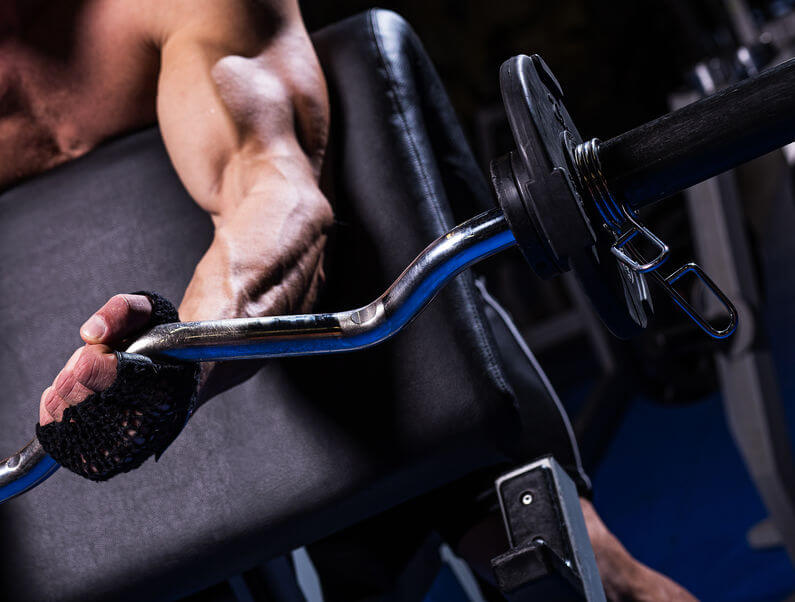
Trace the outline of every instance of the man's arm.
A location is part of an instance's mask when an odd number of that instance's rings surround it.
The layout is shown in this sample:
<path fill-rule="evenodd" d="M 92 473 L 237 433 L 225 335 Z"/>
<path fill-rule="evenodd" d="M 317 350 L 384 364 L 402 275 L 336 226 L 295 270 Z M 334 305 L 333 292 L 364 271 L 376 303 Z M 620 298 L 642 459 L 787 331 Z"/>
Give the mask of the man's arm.
<path fill-rule="evenodd" d="M 179 310 L 182 318 L 188 320 L 302 311 L 309 308 L 320 276 L 323 242 L 332 218 L 330 208 L 317 185 L 328 130 L 328 103 L 322 74 L 295 2 L 271 2 L 267 9 L 249 0 L 202 0 L 208 5 L 199 18 L 186 23 L 182 14 L 176 21 L 180 24 L 163 42 L 157 106 L 159 121 L 168 152 L 183 183 L 197 203 L 212 215 L 216 229 L 213 243 L 197 268 Z"/>
<path fill-rule="evenodd" d="M 317 184 L 328 132 L 328 103 L 323 76 L 294 0 L 176 0 L 157 4 L 148 17 L 149 44 L 160 49 L 161 60 L 157 104 L 158 117 L 167 150 L 181 180 L 195 201 L 211 215 L 215 228 L 213 242 L 196 268 L 178 311 L 182 320 L 215 319 L 308 311 L 322 279 L 323 246 L 333 213 Z M 116 362 L 111 347 L 144 325 L 150 308 L 146 297 L 116 296 L 80 329 L 87 346 L 77 351 L 43 396 L 40 407 L 41 425 L 60 419 L 64 409 L 109 386 L 115 377 Z M 248 373 L 205 365 L 202 397 L 206 398 L 245 377 Z"/>
<path fill-rule="evenodd" d="M 250 0 L 202 0 L 201 17 L 186 22 L 187 15 L 177 15 L 176 26 L 163 43 L 157 107 L 159 120 L 168 152 L 182 181 L 197 203 L 212 215 L 216 230 L 211 246 L 198 265 L 179 308 L 183 321 L 305 312 L 312 306 L 321 278 L 325 234 L 333 215 L 317 184 L 328 133 L 328 101 L 322 72 L 294 0 L 255 3 Z M 239 366 L 227 365 L 221 370 L 206 364 L 205 375 L 204 398 L 246 376 Z M 171 14 L 162 19 L 168 25 Z"/>

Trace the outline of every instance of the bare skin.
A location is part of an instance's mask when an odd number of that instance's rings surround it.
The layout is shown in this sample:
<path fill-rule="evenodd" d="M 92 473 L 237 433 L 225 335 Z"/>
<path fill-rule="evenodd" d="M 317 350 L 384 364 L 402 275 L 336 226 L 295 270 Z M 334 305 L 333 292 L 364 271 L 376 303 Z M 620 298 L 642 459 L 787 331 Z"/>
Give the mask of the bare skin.
<path fill-rule="evenodd" d="M 607 528 L 590 502 L 582 497 L 580 501 L 589 535 L 595 554 L 598 567 L 608 599 L 617 602 L 631 601 L 646 602 L 664 601 L 679 602 L 693 602 L 697 599 L 682 587 L 670 579 L 634 559 L 615 536 Z"/>
<path fill-rule="evenodd" d="M 327 138 L 329 113 L 325 82 L 300 16 L 296 0 L 62 0 L 58 2 L 0 0 L 0 189 L 81 156 L 110 137 L 158 122 L 170 157 L 181 180 L 197 204 L 211 215 L 215 228 L 214 240 L 197 266 L 178 310 L 183 321 L 303 312 L 310 309 L 322 280 L 323 249 L 333 213 L 317 184 Z M 85 346 L 77 349 L 41 397 L 39 412 L 41 425 L 60 420 L 65 409 L 110 386 L 117 372 L 113 347 L 141 330 L 148 322 L 152 306 L 144 296 L 115 295 L 79 329 Z M 637 592 L 613 599 L 662 600 L 693 600 L 686 592 L 662 576 L 635 562 L 604 526 L 589 503 L 582 503 L 608 593 Z M 205 363 L 200 392 L 204 400 L 244 379 L 252 370 Z"/>
<path fill-rule="evenodd" d="M 0 188 L 82 155 L 110 136 L 158 121 L 174 168 L 194 200 L 211 215 L 216 229 L 213 242 L 198 265 L 178 309 L 181 319 L 190 320 L 304 312 L 310 308 L 322 278 L 323 247 L 333 213 L 317 184 L 328 132 L 328 104 L 325 83 L 295 0 L 148 0 L 132 3 L 103 0 L 71 0 L 55 3 L 0 2 Z M 115 369 L 115 359 L 101 334 L 107 313 L 102 313 L 82 331 L 88 346 L 78 351 L 69 367 L 88 365 L 100 371 L 90 383 L 107 383 Z M 41 424 L 60 418 L 64 407 L 83 401 L 91 388 L 71 387 L 67 369 L 42 396 Z M 249 369 L 204 365 L 202 397 L 206 399 L 251 373 Z M 111 311 L 124 301 L 111 300 Z"/>

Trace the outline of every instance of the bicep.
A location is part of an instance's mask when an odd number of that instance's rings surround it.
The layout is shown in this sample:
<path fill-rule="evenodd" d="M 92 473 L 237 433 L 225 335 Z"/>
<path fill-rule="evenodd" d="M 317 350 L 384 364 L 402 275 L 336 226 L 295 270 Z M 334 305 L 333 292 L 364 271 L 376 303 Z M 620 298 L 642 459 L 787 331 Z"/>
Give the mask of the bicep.
<path fill-rule="evenodd" d="M 220 185 L 224 167 L 237 145 L 234 123 L 227 111 L 210 74 L 214 58 L 204 51 L 192 50 L 178 44 L 174 46 L 166 45 L 163 50 L 161 71 L 158 86 L 157 109 L 159 126 L 170 158 L 187 190 L 200 205 L 211 213 L 215 211 L 213 204 L 214 193 Z"/>
<path fill-rule="evenodd" d="M 170 158 L 189 193 L 207 212 L 217 213 L 255 183 L 259 171 L 256 166 L 271 157 L 302 155 L 318 167 L 325 141 L 328 113 L 325 86 L 311 45 L 300 21 L 300 15 L 294 15 L 298 22 L 287 22 L 275 30 L 237 31 L 242 25 L 227 21 L 209 36 L 199 27 L 187 27 L 174 33 L 162 46 L 157 108 L 160 127 Z"/>

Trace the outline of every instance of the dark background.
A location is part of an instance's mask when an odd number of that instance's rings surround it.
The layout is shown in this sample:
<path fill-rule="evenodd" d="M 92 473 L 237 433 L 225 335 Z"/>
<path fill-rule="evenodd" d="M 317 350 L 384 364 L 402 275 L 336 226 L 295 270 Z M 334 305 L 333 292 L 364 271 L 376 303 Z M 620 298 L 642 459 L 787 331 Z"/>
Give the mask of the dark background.
<path fill-rule="evenodd" d="M 709 1 L 670 0 L 662 2 L 575 0 L 544 1 L 468 0 L 405 0 L 396 2 L 381 2 L 378 6 L 399 12 L 412 24 L 437 68 L 466 129 L 473 139 L 478 112 L 498 104 L 498 68 L 503 61 L 516 54 L 540 53 L 558 77 L 568 97 L 567 105 L 584 137 L 608 138 L 665 112 L 667 93 L 684 82 L 683 73 L 696 61 L 713 52 L 730 37 L 720 12 L 720 5 Z M 301 5 L 309 31 L 372 7 L 369 0 L 304 0 Z"/>

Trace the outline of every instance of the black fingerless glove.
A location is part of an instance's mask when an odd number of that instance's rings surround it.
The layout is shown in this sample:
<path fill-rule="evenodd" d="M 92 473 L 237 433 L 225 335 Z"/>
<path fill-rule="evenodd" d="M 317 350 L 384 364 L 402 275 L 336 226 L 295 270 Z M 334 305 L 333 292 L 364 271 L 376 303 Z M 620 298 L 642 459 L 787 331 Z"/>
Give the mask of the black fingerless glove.
<path fill-rule="evenodd" d="M 117 352 L 117 374 L 114 383 L 103 392 L 93 394 L 79 404 L 66 408 L 61 421 L 36 426 L 37 436 L 46 452 L 61 465 L 82 476 L 95 481 L 106 480 L 117 474 L 135 469 L 153 454 L 157 459 L 179 434 L 195 408 L 199 375 L 199 364 L 181 364 L 152 360 L 140 355 Z M 136 292 L 148 296 L 153 308 L 148 328 L 159 324 L 179 321 L 177 310 L 168 300 L 152 292 Z"/>

